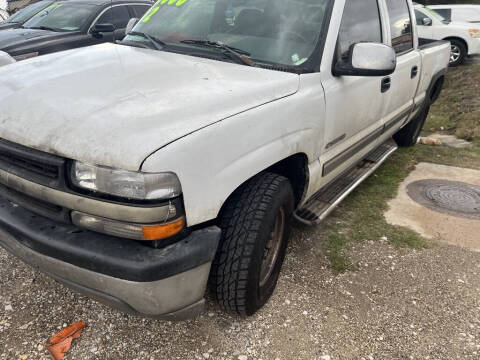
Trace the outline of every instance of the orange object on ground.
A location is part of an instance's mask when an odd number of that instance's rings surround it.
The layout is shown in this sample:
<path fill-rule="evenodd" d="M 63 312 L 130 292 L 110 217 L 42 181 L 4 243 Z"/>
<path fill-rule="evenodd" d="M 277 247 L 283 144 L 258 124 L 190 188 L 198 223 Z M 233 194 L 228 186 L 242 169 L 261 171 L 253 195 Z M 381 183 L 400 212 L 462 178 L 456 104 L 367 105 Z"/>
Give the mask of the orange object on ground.
<path fill-rule="evenodd" d="M 46 348 L 50 353 L 54 360 L 61 360 L 69 350 L 72 342 L 74 338 L 79 338 L 83 329 L 86 325 L 84 321 L 79 321 L 65 328 L 53 336 L 46 344 Z"/>

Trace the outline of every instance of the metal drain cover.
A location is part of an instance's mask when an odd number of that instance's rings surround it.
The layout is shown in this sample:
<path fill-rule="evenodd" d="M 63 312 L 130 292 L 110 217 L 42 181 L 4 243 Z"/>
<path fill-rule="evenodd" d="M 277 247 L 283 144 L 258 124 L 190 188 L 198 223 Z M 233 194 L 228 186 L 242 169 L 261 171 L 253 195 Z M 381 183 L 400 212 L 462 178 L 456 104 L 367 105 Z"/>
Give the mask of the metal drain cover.
<path fill-rule="evenodd" d="M 432 210 L 443 213 L 449 214 L 454 216 L 472 219 L 480 219 L 480 186 L 476 186 L 468 183 L 450 181 L 446 180 L 429 179 L 427 180 L 422 180 L 410 183 L 407 187 L 407 193 L 414 201 Z"/>

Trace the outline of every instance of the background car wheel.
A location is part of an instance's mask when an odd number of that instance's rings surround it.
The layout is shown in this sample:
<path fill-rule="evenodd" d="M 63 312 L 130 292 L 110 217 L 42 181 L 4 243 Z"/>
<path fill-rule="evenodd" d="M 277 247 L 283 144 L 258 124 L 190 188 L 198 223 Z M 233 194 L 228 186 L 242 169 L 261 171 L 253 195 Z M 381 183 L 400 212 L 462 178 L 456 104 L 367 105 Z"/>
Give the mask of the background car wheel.
<path fill-rule="evenodd" d="M 451 52 L 449 65 L 453 67 L 457 66 L 463 63 L 467 54 L 467 50 L 465 45 L 463 42 L 453 39 L 450 40 L 451 44 Z"/>
<path fill-rule="evenodd" d="M 266 303 L 274 291 L 285 255 L 290 231 L 291 216 L 294 208 L 294 196 L 289 180 L 282 176 L 271 173 L 263 173 L 250 180 L 233 194 L 227 203 L 220 217 L 220 226 L 222 230 L 222 237 L 216 257 L 213 263 L 209 281 L 211 290 L 216 300 L 224 310 L 248 316 L 253 314 Z"/>
<path fill-rule="evenodd" d="M 418 115 L 405 126 L 396 133 L 393 137 L 398 146 L 403 147 L 410 147 L 416 144 L 429 112 L 431 106 L 424 106 L 422 110 L 418 114 Z"/>

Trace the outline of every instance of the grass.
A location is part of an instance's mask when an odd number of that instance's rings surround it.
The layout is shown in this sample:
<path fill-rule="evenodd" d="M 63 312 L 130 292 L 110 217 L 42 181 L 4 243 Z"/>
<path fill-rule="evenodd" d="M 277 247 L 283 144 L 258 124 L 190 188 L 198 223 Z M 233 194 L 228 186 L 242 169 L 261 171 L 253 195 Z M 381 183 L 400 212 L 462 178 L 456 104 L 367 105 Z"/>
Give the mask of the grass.
<path fill-rule="evenodd" d="M 480 138 L 480 65 L 474 65 L 450 69 L 444 89 L 439 100 L 432 107 L 424 129 L 432 131 L 442 131 L 470 141 Z"/>
<path fill-rule="evenodd" d="M 420 145 L 410 148 L 403 148 L 393 154 L 391 158 L 345 200 L 326 222 L 321 236 L 327 245 L 327 255 L 334 271 L 341 272 L 355 268 L 348 258 L 348 249 L 352 244 L 367 240 L 378 240 L 385 236 L 391 244 L 397 247 L 408 247 L 418 249 L 429 247 L 430 243 L 410 229 L 391 225 L 386 222 L 383 214 L 388 208 L 387 202 L 396 196 L 399 185 L 419 162 L 428 162 L 461 167 L 480 169 L 480 96 L 478 92 L 480 84 L 480 66 L 468 66 L 450 70 L 444 91 L 433 109 L 426 125 L 426 129 L 441 129 L 445 132 L 457 135 L 472 141 L 472 147 L 467 149 L 454 149 L 441 146 L 430 146 Z"/>

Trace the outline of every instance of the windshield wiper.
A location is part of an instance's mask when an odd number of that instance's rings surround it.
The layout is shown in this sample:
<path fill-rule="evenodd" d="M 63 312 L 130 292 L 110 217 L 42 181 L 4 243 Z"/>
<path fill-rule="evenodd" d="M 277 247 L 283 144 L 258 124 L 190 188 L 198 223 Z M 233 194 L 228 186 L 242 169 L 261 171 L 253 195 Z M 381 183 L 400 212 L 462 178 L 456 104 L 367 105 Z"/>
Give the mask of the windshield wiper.
<path fill-rule="evenodd" d="M 207 40 L 189 39 L 191 40 L 182 40 L 181 43 L 196 45 L 215 48 L 223 50 L 229 54 L 236 59 L 249 66 L 256 66 L 255 62 L 247 57 L 251 55 L 250 53 L 244 50 L 229 46 L 220 42 L 216 42 Z"/>
<path fill-rule="evenodd" d="M 166 45 L 166 43 L 146 33 L 134 31 L 127 34 L 129 35 L 140 36 L 145 38 L 158 50 L 162 50 Z"/>
<path fill-rule="evenodd" d="M 30 29 L 37 29 L 51 31 L 60 31 L 60 29 L 53 28 L 44 26 L 39 26 L 37 27 L 30 27 Z"/>

